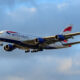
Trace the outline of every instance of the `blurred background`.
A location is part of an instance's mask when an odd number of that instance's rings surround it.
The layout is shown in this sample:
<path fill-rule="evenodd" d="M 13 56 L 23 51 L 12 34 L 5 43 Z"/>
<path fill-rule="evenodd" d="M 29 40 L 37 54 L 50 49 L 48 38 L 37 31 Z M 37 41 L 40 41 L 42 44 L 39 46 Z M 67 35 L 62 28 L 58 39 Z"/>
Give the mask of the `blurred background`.
<path fill-rule="evenodd" d="M 46 36 L 50 36 L 55 35 L 61 33 L 66 26 L 70 24 L 73 24 L 73 28 L 72 32 L 80 32 L 80 0 L 0 0 L 0 30 L 10 30 L 22 33 L 24 34 L 42 37 Z M 25 52 L 17 49 L 12 52 L 5 52 L 1 46 L 0 49 L 0 80 L 80 80 L 80 44 L 79 44 L 70 48 L 55 50 L 49 50 L 41 52 L 35 53 L 25 54 Z M 75 37 L 74 41 L 80 41 L 80 36 L 76 36 L 78 37 Z"/>

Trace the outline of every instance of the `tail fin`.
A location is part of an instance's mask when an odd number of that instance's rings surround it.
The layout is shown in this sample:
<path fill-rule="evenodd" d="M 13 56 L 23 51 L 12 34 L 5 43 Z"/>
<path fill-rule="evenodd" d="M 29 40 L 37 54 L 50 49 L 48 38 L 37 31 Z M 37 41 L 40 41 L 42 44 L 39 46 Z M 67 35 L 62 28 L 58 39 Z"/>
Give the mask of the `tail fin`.
<path fill-rule="evenodd" d="M 69 25 L 63 30 L 62 34 L 65 34 L 72 31 L 72 24 Z"/>
<path fill-rule="evenodd" d="M 68 25 L 63 31 L 64 32 L 71 32 L 72 30 L 72 24 Z"/>
<path fill-rule="evenodd" d="M 67 34 L 67 33 L 72 31 L 72 24 L 68 25 L 63 31 L 62 34 Z M 67 43 L 68 40 L 64 40 L 63 42 Z"/>
<path fill-rule="evenodd" d="M 71 32 L 72 30 L 72 25 L 70 25 L 66 27 L 63 31 L 63 32 L 67 32 L 67 31 Z"/>

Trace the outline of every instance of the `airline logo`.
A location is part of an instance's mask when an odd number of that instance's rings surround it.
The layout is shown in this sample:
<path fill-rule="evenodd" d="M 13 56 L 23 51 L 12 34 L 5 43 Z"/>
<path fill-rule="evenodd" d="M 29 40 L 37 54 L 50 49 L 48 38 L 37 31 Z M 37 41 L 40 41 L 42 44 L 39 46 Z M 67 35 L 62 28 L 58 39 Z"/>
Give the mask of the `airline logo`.
<path fill-rule="evenodd" d="M 67 26 L 69 27 L 65 28 L 63 32 L 71 31 L 72 30 L 72 26 Z"/>
<path fill-rule="evenodd" d="M 14 34 L 18 32 L 8 31 L 6 32 L 9 34 Z"/>
<path fill-rule="evenodd" d="M 16 32 L 11 31 L 7 31 L 7 34 L 11 35 L 11 36 L 24 38 L 29 38 L 27 36 L 21 35 Z"/>

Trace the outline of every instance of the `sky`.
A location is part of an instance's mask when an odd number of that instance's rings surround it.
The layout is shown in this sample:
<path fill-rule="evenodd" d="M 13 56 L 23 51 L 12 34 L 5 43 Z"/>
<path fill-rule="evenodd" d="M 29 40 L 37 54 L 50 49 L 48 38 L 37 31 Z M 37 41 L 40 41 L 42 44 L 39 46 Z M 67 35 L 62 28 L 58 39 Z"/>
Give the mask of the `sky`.
<path fill-rule="evenodd" d="M 73 24 L 73 28 L 72 32 L 80 32 L 80 0 L 0 0 L 0 30 L 10 30 L 18 32 L 29 35 L 37 36 L 39 37 L 50 36 L 55 35 L 61 33 L 66 26 L 70 24 Z M 41 52 L 25 54 L 26 53 L 22 50 L 17 49 L 11 52 L 8 52 L 4 51 L 3 47 L 0 47 L 0 80 L 80 80 L 80 46 L 79 44 L 69 48 L 56 50 L 49 50 Z M 76 36 L 78 37 L 75 37 L 74 41 L 78 41 L 80 40 L 80 36 Z M 70 39 L 69 41 L 71 41 Z"/>

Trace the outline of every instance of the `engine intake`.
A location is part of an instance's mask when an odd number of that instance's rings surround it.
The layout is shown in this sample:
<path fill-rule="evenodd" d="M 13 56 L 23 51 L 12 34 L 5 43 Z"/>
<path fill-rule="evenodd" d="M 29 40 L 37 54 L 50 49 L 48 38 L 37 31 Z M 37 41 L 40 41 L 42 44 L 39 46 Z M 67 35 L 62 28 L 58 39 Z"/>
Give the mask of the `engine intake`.
<path fill-rule="evenodd" d="M 4 45 L 4 50 L 7 51 L 11 51 L 15 49 L 15 46 L 14 46 L 10 44 L 9 44 L 5 46 Z"/>
<path fill-rule="evenodd" d="M 45 41 L 45 39 L 41 38 L 37 38 L 35 41 L 35 43 L 44 43 Z"/>
<path fill-rule="evenodd" d="M 65 40 L 65 39 L 64 35 L 56 35 L 56 39 L 61 41 Z"/>

